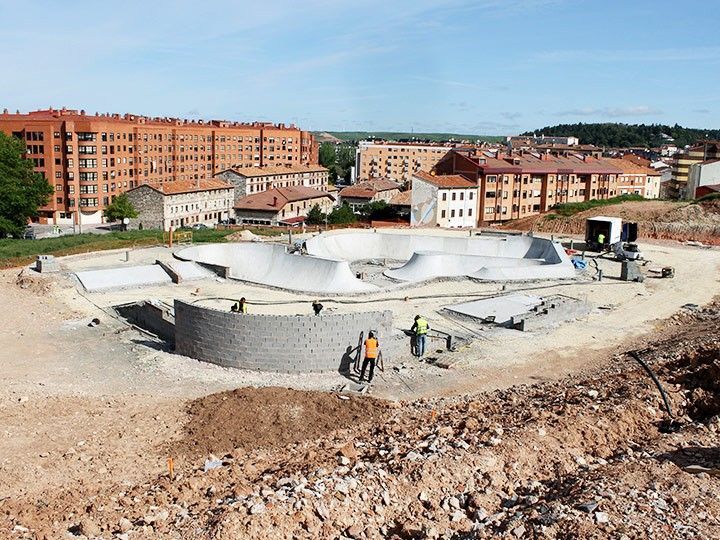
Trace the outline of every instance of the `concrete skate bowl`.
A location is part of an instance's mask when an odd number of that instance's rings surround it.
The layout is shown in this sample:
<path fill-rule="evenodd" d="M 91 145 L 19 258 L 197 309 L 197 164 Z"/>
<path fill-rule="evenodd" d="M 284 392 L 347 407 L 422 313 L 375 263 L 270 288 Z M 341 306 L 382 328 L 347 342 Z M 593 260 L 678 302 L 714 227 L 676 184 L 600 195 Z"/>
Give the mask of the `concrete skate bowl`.
<path fill-rule="evenodd" d="M 347 261 L 292 254 L 288 253 L 284 246 L 276 244 L 241 243 L 199 245 L 183 249 L 175 253 L 176 257 L 182 260 L 194 261 L 213 270 L 224 277 L 279 288 L 297 291 L 319 293 L 357 293 L 377 291 L 378 287 L 360 280 L 356 278 Z"/>
<path fill-rule="evenodd" d="M 393 319 L 391 311 L 376 311 L 319 315 L 241 315 L 175 300 L 174 308 L 175 320 L 175 351 L 179 354 L 223 366 L 259 371 L 289 373 L 348 372 L 360 353 L 358 347 L 362 336 L 366 336 L 370 330 L 374 331 L 383 345 L 383 357 L 390 360 L 404 341 L 393 339 Z"/>
<path fill-rule="evenodd" d="M 574 278 L 576 273 L 572 264 L 561 245 L 550 240 L 526 236 L 443 236 L 437 235 L 359 232 L 319 234 L 306 242 L 308 253 L 316 257 L 352 262 L 373 259 L 405 261 L 401 267 L 386 270 L 383 274 L 392 279 L 403 282 L 416 282 L 443 277 L 464 277 L 494 281 L 558 279 Z"/>

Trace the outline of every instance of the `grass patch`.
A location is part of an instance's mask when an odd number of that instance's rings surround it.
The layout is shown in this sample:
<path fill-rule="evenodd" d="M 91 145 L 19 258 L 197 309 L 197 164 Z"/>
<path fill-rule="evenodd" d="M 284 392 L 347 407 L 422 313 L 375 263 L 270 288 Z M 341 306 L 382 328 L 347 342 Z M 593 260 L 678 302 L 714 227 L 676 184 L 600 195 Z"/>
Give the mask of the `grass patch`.
<path fill-rule="evenodd" d="M 626 202 L 647 201 L 644 197 L 634 194 L 629 194 L 607 199 L 598 199 L 580 202 L 570 203 L 564 203 L 553 206 L 552 209 L 556 214 L 565 217 L 569 217 L 581 212 L 595 208 L 619 204 Z"/>
<path fill-rule="evenodd" d="M 46 254 L 61 256 L 98 251 L 146 246 L 159 245 L 163 244 L 163 233 L 159 230 L 116 231 L 105 234 L 98 234 L 90 233 L 64 236 L 34 240 L 16 239 L 0 239 L 0 268 L 9 268 L 26 265 L 32 263 L 37 255 Z M 197 243 L 225 242 L 225 237 L 234 231 L 228 230 L 202 229 L 193 232 L 193 241 Z"/>

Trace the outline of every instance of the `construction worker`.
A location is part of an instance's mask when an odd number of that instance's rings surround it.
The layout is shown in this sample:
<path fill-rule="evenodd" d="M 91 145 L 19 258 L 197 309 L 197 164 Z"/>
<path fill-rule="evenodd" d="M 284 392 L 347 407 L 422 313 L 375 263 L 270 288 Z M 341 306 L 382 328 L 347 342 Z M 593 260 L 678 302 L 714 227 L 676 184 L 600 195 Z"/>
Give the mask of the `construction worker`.
<path fill-rule="evenodd" d="M 231 311 L 237 313 L 243 314 L 247 314 L 248 310 L 245 297 L 243 297 L 231 307 Z"/>
<path fill-rule="evenodd" d="M 426 336 L 430 327 L 426 319 L 419 315 L 416 315 L 411 330 L 414 334 L 415 344 L 414 353 L 419 359 L 424 355 L 426 343 Z"/>
<path fill-rule="evenodd" d="M 601 249 L 604 248 L 605 242 L 605 238 L 606 238 L 604 233 L 599 233 L 598 236 L 598 243 Z"/>
<path fill-rule="evenodd" d="M 313 301 L 312 306 L 315 316 L 319 316 L 324 306 L 318 301 L 320 300 L 317 300 Z"/>
<path fill-rule="evenodd" d="M 365 354 L 361 370 L 360 382 L 364 381 L 365 372 L 369 364 L 369 372 L 368 383 L 372 382 L 375 367 L 379 352 L 379 343 L 373 332 L 369 332 L 368 338 L 364 341 Z"/>

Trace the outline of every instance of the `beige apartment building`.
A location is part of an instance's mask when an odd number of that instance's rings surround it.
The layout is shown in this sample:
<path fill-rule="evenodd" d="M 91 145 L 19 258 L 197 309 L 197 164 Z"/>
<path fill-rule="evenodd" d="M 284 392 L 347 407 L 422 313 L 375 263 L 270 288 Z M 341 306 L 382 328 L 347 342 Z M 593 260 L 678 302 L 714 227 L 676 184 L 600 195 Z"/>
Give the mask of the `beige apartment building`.
<path fill-rule="evenodd" d="M 319 165 L 287 165 L 285 166 L 273 166 L 246 168 L 239 169 L 231 168 L 216 174 L 215 177 L 221 179 L 234 185 L 236 190 L 236 196 L 240 197 L 280 187 L 309 187 L 323 191 L 327 191 L 329 179 L 329 170 Z"/>
<path fill-rule="evenodd" d="M 627 159 L 627 156 L 623 158 L 604 158 L 605 161 L 618 168 L 622 172 L 618 175 L 617 182 L 617 195 L 624 195 L 632 194 L 641 196 L 648 199 L 654 199 L 659 197 L 661 174 L 652 168 L 641 165 L 635 160 Z"/>
<path fill-rule="evenodd" d="M 413 174 L 419 171 L 430 171 L 435 164 L 451 149 L 457 145 L 451 143 L 445 144 L 423 144 L 388 142 L 361 141 L 356 151 L 356 180 L 361 181 L 384 177 L 392 179 L 401 183 L 410 181 Z"/>
<path fill-rule="evenodd" d="M 215 174 L 228 168 L 241 169 L 267 166 L 308 165 L 317 164 L 317 149 L 312 135 L 291 125 L 264 123 L 245 123 L 216 120 L 208 121 L 124 114 L 88 114 L 84 111 L 51 108 L 23 114 L 3 112 L 0 116 L 0 131 L 26 141 L 28 158 L 34 162 L 35 169 L 53 185 L 55 191 L 50 201 L 39 213 L 41 223 L 101 223 L 103 210 L 116 195 L 143 184 L 160 184 L 178 181 L 208 180 Z"/>
<path fill-rule="evenodd" d="M 672 177 L 669 183 L 667 195 L 672 198 L 690 199 L 694 198 L 694 194 L 687 187 L 690 171 L 692 165 L 714 159 L 720 158 L 720 141 L 705 141 L 679 152 L 674 155 L 672 163 Z"/>

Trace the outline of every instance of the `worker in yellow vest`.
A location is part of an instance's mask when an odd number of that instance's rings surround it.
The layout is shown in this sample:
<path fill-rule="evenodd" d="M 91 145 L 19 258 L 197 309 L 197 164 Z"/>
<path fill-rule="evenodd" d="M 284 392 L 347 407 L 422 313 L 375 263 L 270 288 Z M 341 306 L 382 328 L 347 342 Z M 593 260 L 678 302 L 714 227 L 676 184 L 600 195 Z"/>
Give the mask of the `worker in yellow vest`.
<path fill-rule="evenodd" d="M 599 235 L 598 233 L 598 243 L 599 245 L 601 250 L 604 249 L 605 245 L 605 238 L 606 238 L 604 233 L 600 233 Z"/>
<path fill-rule="evenodd" d="M 414 351 L 415 356 L 420 358 L 424 355 L 426 344 L 426 337 L 430 327 L 426 319 L 419 315 L 416 315 L 411 331 L 414 335 L 415 344 Z"/>
<path fill-rule="evenodd" d="M 368 382 L 372 382 L 375 367 L 379 352 L 379 343 L 373 332 L 369 332 L 368 338 L 364 341 L 365 354 L 361 370 L 360 382 L 364 382 L 365 372 L 369 364 L 369 373 Z"/>
<path fill-rule="evenodd" d="M 243 314 L 247 314 L 248 310 L 246 301 L 245 297 L 243 297 L 231 307 L 231 311 L 237 313 Z"/>

